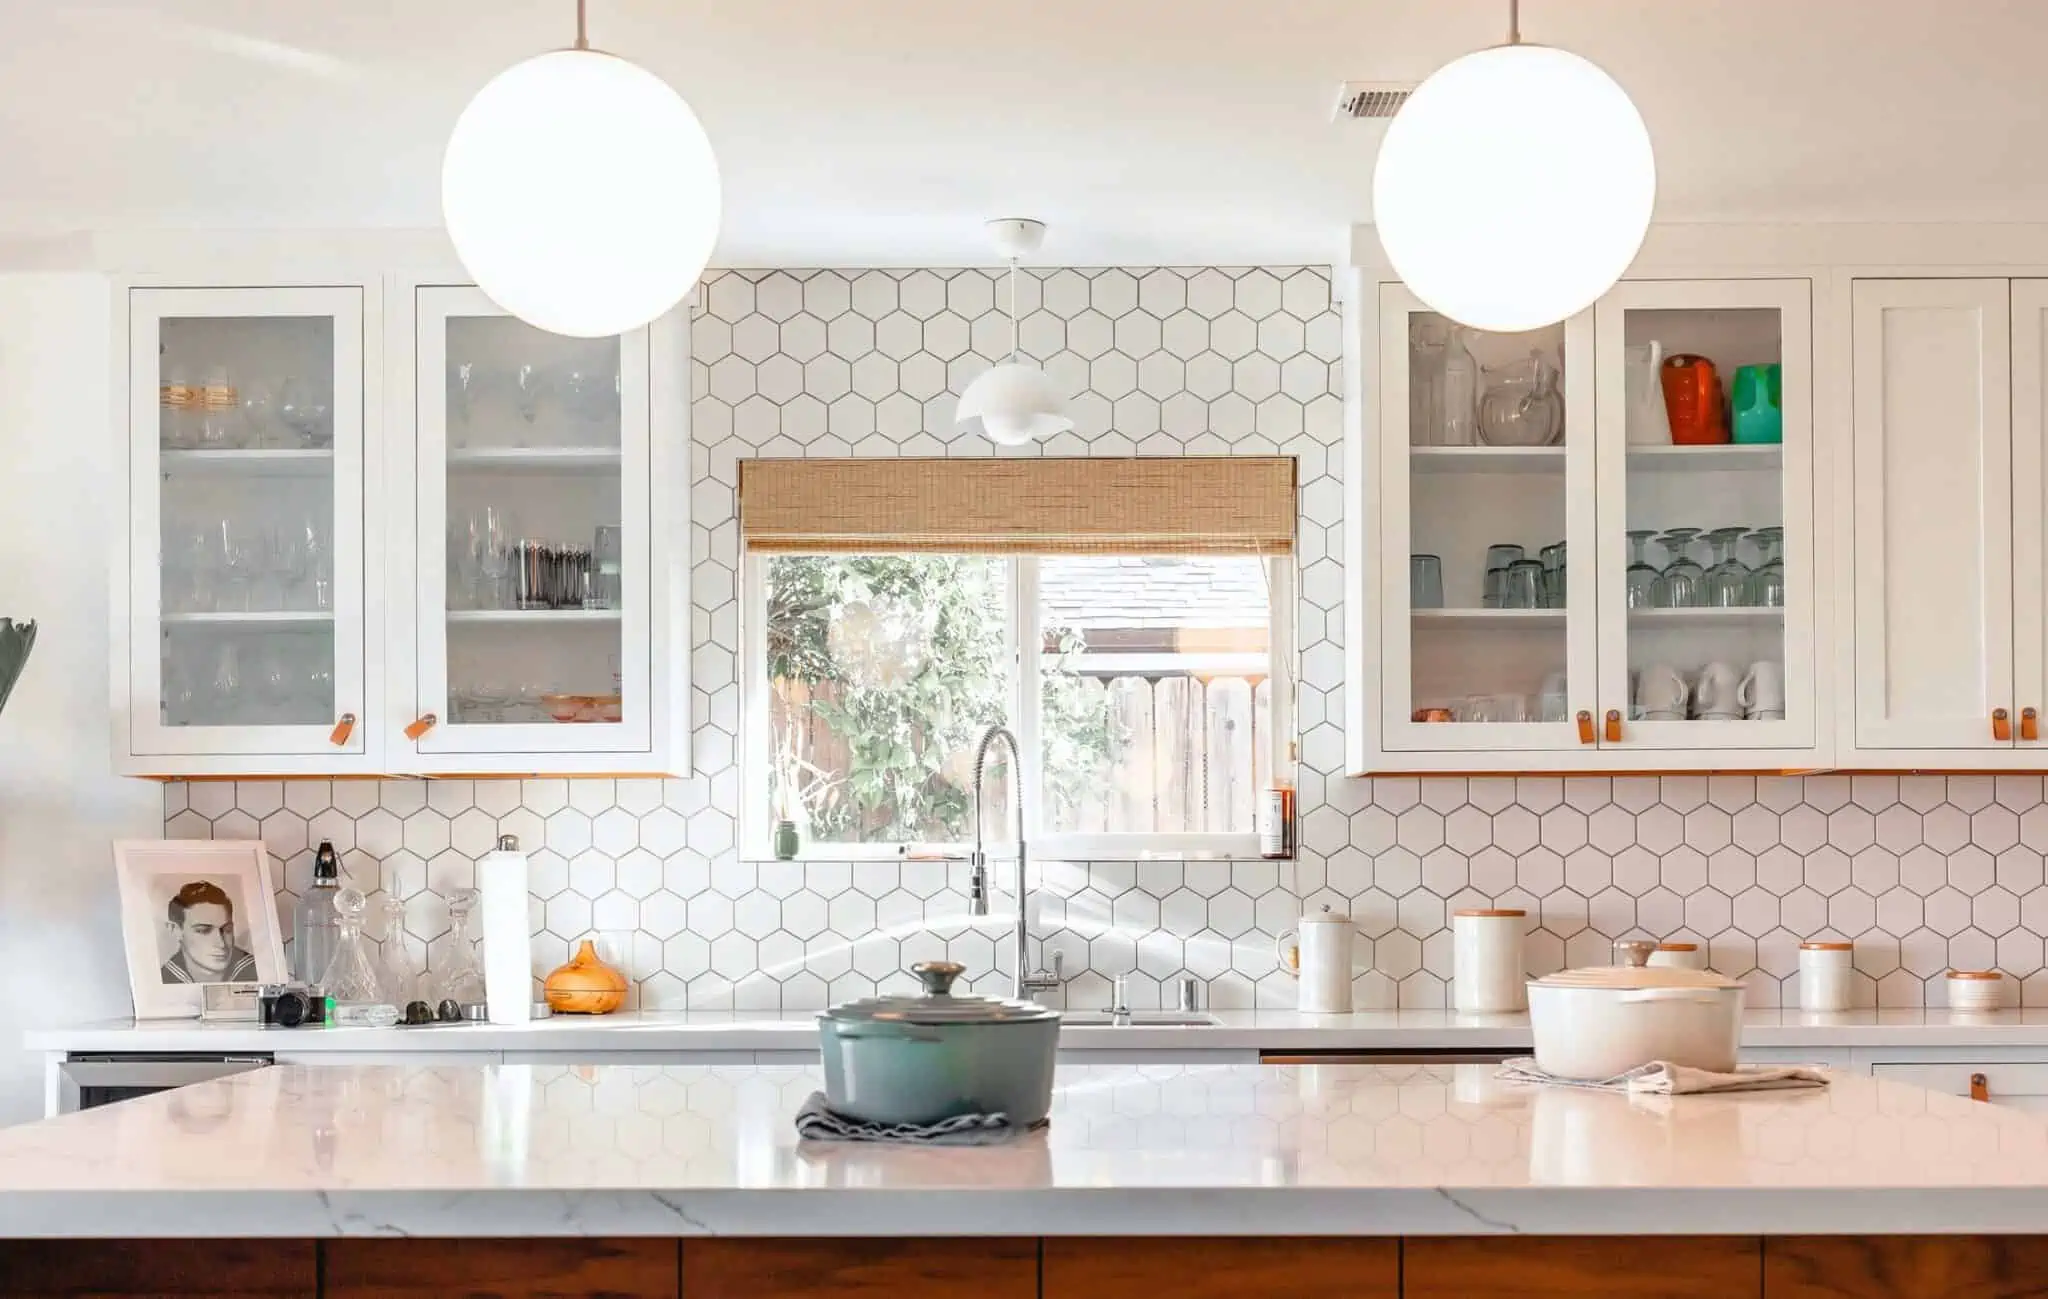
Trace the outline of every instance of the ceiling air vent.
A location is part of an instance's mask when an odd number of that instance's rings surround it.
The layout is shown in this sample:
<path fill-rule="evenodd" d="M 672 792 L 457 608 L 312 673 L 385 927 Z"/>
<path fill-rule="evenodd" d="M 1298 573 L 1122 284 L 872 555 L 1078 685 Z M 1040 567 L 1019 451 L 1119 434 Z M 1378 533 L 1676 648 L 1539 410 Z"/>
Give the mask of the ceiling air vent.
<path fill-rule="evenodd" d="M 1357 119 L 1388 119 L 1393 117 L 1416 87 L 1416 83 L 1378 82 L 1346 82 L 1341 87 L 1334 115 L 1336 120 Z"/>

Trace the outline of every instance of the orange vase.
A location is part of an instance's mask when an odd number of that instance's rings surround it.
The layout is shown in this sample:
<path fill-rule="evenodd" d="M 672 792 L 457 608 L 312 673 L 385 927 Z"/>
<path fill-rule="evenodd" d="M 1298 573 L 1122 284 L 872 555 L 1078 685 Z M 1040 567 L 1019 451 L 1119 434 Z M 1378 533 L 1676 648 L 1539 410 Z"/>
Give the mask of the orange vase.
<path fill-rule="evenodd" d="M 603 1014 L 615 1011 L 625 1002 L 627 977 L 597 957 L 592 940 L 584 939 L 580 944 L 573 958 L 548 976 L 544 984 L 546 1004 L 556 1013 Z"/>

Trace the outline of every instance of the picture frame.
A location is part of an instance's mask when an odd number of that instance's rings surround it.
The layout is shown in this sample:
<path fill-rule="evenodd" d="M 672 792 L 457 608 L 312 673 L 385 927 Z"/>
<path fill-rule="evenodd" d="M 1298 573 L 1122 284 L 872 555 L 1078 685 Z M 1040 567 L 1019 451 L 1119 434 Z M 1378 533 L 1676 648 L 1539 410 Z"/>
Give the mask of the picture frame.
<path fill-rule="evenodd" d="M 261 841 L 164 841 L 116 841 L 114 857 L 131 990 L 137 1019 L 198 1017 L 205 983 L 254 984 L 288 981 L 267 850 Z"/>

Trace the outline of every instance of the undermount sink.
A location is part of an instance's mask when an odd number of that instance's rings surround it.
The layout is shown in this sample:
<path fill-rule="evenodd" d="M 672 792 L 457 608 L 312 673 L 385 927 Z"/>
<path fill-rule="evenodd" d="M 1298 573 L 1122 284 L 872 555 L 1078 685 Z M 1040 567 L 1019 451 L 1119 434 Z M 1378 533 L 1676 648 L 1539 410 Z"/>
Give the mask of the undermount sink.
<path fill-rule="evenodd" d="M 1068 1026 L 1199 1027 L 1217 1026 L 1220 1022 L 1214 1015 L 1198 1012 L 1138 1010 L 1113 1015 L 1107 1011 L 1062 1011 L 1062 1024 Z"/>

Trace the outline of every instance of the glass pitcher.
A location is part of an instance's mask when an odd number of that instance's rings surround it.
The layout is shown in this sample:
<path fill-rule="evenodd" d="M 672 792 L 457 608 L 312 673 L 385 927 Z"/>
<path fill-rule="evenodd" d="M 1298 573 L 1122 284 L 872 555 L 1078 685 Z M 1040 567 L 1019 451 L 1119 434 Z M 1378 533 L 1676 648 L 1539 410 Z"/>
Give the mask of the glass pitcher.
<path fill-rule="evenodd" d="M 1526 358 L 1482 369 L 1483 393 L 1480 405 L 1480 440 L 1489 446 L 1536 447 L 1556 444 L 1563 434 L 1563 402 L 1558 387 L 1559 371 L 1540 350 L 1532 350 Z"/>

